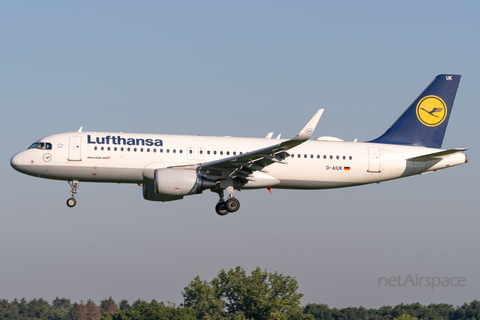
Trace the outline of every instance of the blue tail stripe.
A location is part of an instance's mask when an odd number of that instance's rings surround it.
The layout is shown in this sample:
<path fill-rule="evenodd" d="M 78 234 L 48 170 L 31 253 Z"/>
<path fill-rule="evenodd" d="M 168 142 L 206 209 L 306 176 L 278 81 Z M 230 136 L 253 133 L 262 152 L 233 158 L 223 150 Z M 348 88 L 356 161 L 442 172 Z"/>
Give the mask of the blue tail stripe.
<path fill-rule="evenodd" d="M 461 75 L 442 74 L 437 76 L 434 80 L 420 95 L 399 118 L 382 136 L 369 142 L 377 143 L 411 145 L 424 146 L 434 148 L 441 148 L 448 123 L 452 110 Z"/>

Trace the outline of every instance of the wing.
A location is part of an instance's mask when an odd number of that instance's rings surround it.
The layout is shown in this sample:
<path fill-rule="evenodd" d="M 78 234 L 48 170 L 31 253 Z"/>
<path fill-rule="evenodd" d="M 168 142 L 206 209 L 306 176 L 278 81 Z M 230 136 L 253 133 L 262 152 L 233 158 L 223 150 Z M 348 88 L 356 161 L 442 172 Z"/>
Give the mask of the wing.
<path fill-rule="evenodd" d="M 287 151 L 301 144 L 309 139 L 313 133 L 324 110 L 320 108 L 317 112 L 300 132 L 297 136 L 290 140 L 286 141 L 253 151 L 234 156 L 213 161 L 194 165 L 197 171 L 204 176 L 215 176 L 216 180 L 229 177 L 242 179 L 244 181 L 254 180 L 250 175 L 255 171 L 269 172 L 263 168 L 275 163 L 286 164 L 286 159 L 289 155 Z M 192 167 L 187 165 L 182 167 Z"/>

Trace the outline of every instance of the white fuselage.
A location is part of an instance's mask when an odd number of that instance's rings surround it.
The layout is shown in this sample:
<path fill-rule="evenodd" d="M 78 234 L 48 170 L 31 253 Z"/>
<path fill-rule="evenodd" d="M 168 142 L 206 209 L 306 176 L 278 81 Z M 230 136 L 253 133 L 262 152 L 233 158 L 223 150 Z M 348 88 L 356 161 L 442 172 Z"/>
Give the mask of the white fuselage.
<path fill-rule="evenodd" d="M 72 181 L 127 183 L 152 183 L 154 169 L 176 166 L 205 163 L 260 149 L 286 140 L 259 138 L 245 138 L 169 135 L 86 132 L 73 132 L 48 136 L 37 141 L 51 144 L 51 149 L 31 148 L 16 154 L 11 161 L 13 167 L 22 172 L 36 177 Z M 441 169 L 466 162 L 466 155 L 459 153 L 428 161 L 412 161 L 406 159 L 436 152 L 442 150 L 423 147 L 402 145 L 310 140 L 288 151 L 291 156 L 286 158 L 287 164 L 276 163 L 268 166 L 264 172 L 257 171 L 253 173 L 262 183 L 251 181 L 241 188 L 257 188 L 264 187 L 298 189 L 317 189 L 345 187 L 388 180 Z"/>

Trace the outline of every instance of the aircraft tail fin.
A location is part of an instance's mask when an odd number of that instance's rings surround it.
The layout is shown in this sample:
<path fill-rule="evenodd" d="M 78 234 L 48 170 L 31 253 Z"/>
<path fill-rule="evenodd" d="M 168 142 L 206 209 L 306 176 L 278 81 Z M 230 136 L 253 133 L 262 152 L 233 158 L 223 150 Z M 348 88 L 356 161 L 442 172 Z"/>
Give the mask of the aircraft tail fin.
<path fill-rule="evenodd" d="M 461 75 L 441 74 L 436 77 L 433 81 L 419 96 L 398 119 L 383 135 L 376 139 L 368 142 L 378 143 L 422 146 L 434 148 L 441 148 L 444 137 L 458 87 Z"/>

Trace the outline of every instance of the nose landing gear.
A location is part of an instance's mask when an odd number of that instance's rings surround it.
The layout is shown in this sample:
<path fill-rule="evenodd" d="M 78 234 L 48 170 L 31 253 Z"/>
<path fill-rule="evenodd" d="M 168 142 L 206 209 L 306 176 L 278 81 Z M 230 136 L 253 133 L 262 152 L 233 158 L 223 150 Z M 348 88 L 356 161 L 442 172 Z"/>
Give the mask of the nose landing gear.
<path fill-rule="evenodd" d="M 71 188 L 69 191 L 72 193 L 72 197 L 67 200 L 66 203 L 68 207 L 73 207 L 75 206 L 77 202 L 75 198 L 76 194 L 78 193 L 79 183 L 77 180 L 72 180 L 74 181 L 68 181 L 69 184 Z"/>

